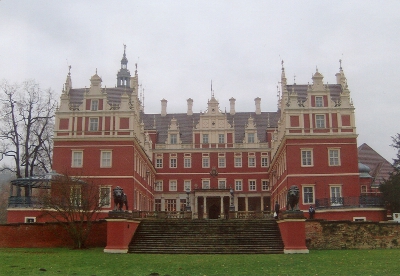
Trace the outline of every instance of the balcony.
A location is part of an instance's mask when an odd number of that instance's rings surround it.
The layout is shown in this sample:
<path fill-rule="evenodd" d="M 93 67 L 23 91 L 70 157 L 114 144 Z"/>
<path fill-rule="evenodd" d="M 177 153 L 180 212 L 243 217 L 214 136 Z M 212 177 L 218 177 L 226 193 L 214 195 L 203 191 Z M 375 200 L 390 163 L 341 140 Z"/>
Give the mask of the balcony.
<path fill-rule="evenodd" d="M 29 196 L 28 197 L 22 196 L 10 196 L 8 202 L 8 208 L 40 208 L 38 200 L 39 201 L 37 197 Z"/>
<path fill-rule="evenodd" d="M 315 207 L 319 209 L 345 208 L 364 208 L 383 207 L 384 203 L 381 196 L 364 195 L 357 197 L 340 197 L 326 198 L 316 199 L 315 203 Z"/>

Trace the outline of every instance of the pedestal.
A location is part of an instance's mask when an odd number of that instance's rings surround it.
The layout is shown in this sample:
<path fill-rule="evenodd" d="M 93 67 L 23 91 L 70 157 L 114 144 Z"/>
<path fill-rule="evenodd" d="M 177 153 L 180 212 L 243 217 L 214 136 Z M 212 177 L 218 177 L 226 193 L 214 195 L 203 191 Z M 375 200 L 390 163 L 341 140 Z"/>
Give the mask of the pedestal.
<path fill-rule="evenodd" d="M 280 220 L 278 220 L 278 223 L 280 230 L 283 242 L 284 242 L 284 254 L 305 253 L 310 253 L 306 245 L 305 222 L 306 219 L 302 211 L 285 211 L 280 214 Z"/>
<path fill-rule="evenodd" d="M 107 224 L 107 244 L 104 250 L 105 253 L 128 253 L 129 244 L 137 228 L 141 221 L 136 221 L 131 219 L 131 214 L 126 214 L 119 212 L 109 212 L 109 217 L 106 218 Z"/>

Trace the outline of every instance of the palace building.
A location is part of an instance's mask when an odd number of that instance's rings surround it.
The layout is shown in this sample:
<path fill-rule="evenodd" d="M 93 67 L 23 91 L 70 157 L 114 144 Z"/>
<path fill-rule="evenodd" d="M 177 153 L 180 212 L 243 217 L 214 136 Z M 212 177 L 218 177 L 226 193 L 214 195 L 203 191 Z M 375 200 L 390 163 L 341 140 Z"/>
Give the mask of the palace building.
<path fill-rule="evenodd" d="M 193 99 L 187 99 L 187 113 L 167 113 L 167 99 L 161 99 L 161 112 L 157 114 L 145 114 L 140 95 L 137 67 L 132 76 L 128 69 L 125 49 L 115 87 L 106 87 L 97 73 L 90 78 L 90 88 L 73 88 L 71 71 L 67 75 L 55 121 L 53 169 L 58 172 L 98 179 L 101 183 L 98 190 L 109 195 L 109 205 L 105 207 L 103 217 L 114 208 L 112 201 L 112 190 L 117 186 L 122 187 L 127 196 L 130 210 L 145 216 L 158 211 L 178 215 L 189 210 L 193 219 L 212 219 L 227 218 L 231 212 L 237 217 L 266 216 L 270 214 L 276 201 L 285 210 L 287 190 L 294 185 L 298 187 L 300 194 L 299 209 L 306 212 L 311 204 L 316 208 L 316 218 L 339 220 L 386 220 L 386 212 L 373 185 L 374 179 L 369 173 L 373 164 L 366 162 L 372 157 L 365 153 L 360 160 L 357 139 L 355 112 L 344 72 L 341 66 L 336 76 L 336 84 L 324 83 L 322 74 L 316 70 L 309 84 L 288 84 L 282 61 L 280 95 L 277 111 L 261 112 L 261 98 L 254 98 L 255 105 L 246 112 L 236 112 L 234 97 L 229 99 L 230 111 L 222 111 L 213 90 L 207 103 L 203 103 L 204 112 L 193 112 Z M 9 222 L 23 222 L 28 216 L 37 219 L 37 210 L 9 205 Z"/>

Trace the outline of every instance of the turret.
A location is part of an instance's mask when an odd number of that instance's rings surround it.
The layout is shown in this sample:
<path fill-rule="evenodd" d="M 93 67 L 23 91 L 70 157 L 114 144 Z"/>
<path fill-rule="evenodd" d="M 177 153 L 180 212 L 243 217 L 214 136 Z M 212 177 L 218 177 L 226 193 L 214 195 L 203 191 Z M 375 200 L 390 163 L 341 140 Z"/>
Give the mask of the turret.
<path fill-rule="evenodd" d="M 131 75 L 130 72 L 127 68 L 128 59 L 126 57 L 126 45 L 124 45 L 124 50 L 123 57 L 121 60 L 121 67 L 117 74 L 117 87 L 130 87 L 130 79 Z"/>

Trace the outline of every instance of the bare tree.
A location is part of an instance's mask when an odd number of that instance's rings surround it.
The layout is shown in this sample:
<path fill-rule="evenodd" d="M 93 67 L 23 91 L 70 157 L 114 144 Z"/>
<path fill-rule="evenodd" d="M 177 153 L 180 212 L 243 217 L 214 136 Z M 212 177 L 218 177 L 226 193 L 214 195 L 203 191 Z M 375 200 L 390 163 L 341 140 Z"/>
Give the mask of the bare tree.
<path fill-rule="evenodd" d="M 32 176 L 37 172 L 44 173 L 51 171 L 52 155 L 52 140 L 54 124 L 54 115 L 57 104 L 50 89 L 43 91 L 35 81 L 31 80 L 18 84 L 11 85 L 6 81 L 0 82 L 0 99 L 2 112 L 0 132 L 0 160 L 2 163 L 1 171 L 9 171 L 14 172 L 17 178 Z"/>
<path fill-rule="evenodd" d="M 97 220 L 99 213 L 103 207 L 110 204 L 110 189 L 103 190 L 99 184 L 96 184 L 87 179 L 81 179 L 64 175 L 60 175 L 53 178 L 51 182 L 51 191 L 43 191 L 39 197 L 39 204 L 42 209 L 42 216 L 49 216 L 56 221 L 61 223 L 68 232 L 74 243 L 74 248 L 79 249 L 86 248 L 85 244 L 92 227 L 92 222 Z"/>

